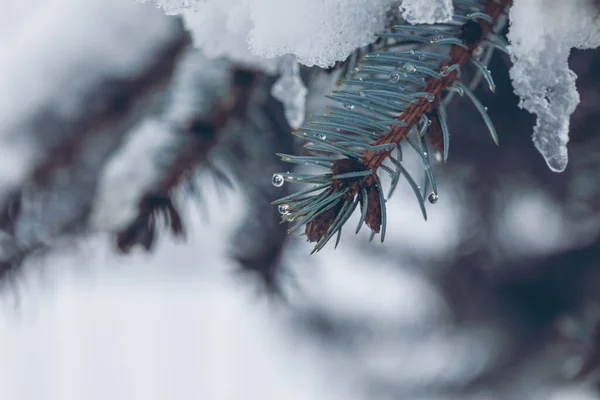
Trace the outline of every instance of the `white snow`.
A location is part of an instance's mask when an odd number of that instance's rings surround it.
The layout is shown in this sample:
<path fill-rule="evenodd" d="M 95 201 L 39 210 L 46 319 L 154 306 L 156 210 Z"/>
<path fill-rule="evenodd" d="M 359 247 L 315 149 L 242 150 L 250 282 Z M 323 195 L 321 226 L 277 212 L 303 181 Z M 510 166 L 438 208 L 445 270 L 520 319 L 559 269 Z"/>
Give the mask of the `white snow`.
<path fill-rule="evenodd" d="M 227 0 L 156 0 L 156 4 L 170 14 L 182 14 L 187 28 L 192 32 L 195 44 L 211 57 L 226 55 L 240 62 L 261 63 L 261 59 L 269 59 L 288 54 L 296 55 L 299 62 L 308 66 L 328 67 L 344 59 L 357 48 L 368 44 L 375 39 L 374 34 L 381 31 L 384 27 L 385 14 L 399 1 L 394 0 Z M 271 63 L 271 68 L 276 64 Z"/>
<path fill-rule="evenodd" d="M 404 19 L 411 24 L 430 24 L 447 22 L 451 20 L 454 12 L 454 8 L 452 0 L 404 0 L 400 6 L 400 10 Z"/>
<path fill-rule="evenodd" d="M 566 168 L 568 160 L 567 147 L 570 117 L 579 103 L 579 95 L 576 89 L 576 74 L 569 69 L 568 58 L 572 48 L 586 49 L 597 48 L 600 44 L 600 8 L 590 0 L 516 0 L 509 13 L 510 27 L 508 38 L 511 44 L 509 48 L 514 64 L 510 72 L 516 94 L 521 97 L 520 106 L 537 115 L 537 123 L 534 129 L 533 140 L 536 147 L 544 157 L 551 170 L 561 172 Z"/>
<path fill-rule="evenodd" d="M 271 89 L 271 94 L 284 105 L 286 118 L 291 128 L 296 129 L 300 127 L 304 121 L 306 112 L 306 101 L 307 89 L 301 78 L 299 66 L 294 56 L 289 55 L 281 58 L 279 69 L 280 75 L 279 79 L 274 83 Z"/>

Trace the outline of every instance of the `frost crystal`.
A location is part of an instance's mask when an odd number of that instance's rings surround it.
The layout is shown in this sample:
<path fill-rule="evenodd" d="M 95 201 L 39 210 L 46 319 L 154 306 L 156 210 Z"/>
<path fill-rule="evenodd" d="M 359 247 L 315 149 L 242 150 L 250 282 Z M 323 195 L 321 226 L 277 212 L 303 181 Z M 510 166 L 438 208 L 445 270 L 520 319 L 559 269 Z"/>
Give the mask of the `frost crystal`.
<path fill-rule="evenodd" d="M 579 102 L 579 95 L 575 86 L 576 74 L 568 67 L 568 58 L 572 48 L 588 49 L 600 46 L 600 10 L 593 0 L 516 0 L 510 11 L 511 28 L 508 37 L 511 44 L 509 48 L 514 64 L 510 72 L 516 94 L 521 98 L 519 106 L 537 115 L 537 121 L 533 135 L 534 144 L 543 156 L 552 171 L 561 172 L 566 168 L 568 160 L 567 147 L 570 116 L 574 111 Z"/>
<path fill-rule="evenodd" d="M 403 0 L 403 1 L 399 8 L 405 20 L 412 24 L 417 24 L 424 23 L 428 24 L 448 22 L 452 19 L 454 11 L 452 0 Z"/>
<path fill-rule="evenodd" d="M 306 99 L 307 89 L 303 83 L 301 78 L 298 64 L 294 56 L 289 56 L 282 57 L 279 68 L 280 74 L 280 78 L 272 85 L 271 93 L 275 98 L 282 102 L 285 108 L 285 116 L 291 128 L 296 129 L 300 127 L 304 121 L 306 106 Z"/>

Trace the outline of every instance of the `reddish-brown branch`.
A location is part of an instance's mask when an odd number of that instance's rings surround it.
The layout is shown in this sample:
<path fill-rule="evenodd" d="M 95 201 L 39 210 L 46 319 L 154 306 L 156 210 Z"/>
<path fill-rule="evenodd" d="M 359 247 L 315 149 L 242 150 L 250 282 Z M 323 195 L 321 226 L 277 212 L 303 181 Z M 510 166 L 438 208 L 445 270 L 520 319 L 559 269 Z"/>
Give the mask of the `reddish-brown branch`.
<path fill-rule="evenodd" d="M 375 142 L 375 145 L 393 143 L 398 144 L 407 136 L 410 131 L 418 122 L 423 115 L 432 111 L 434 107 L 434 103 L 430 102 L 426 99 L 422 98 L 419 103 L 413 104 L 397 118 L 406 123 L 407 127 L 393 126 L 391 132 L 383 136 Z M 490 0 L 484 12 L 492 17 L 493 22 L 489 23 L 485 21 L 480 22 L 483 33 L 482 38 L 485 38 L 492 30 L 498 19 L 512 2 L 512 0 Z M 478 40 L 470 44 L 466 49 L 462 47 L 454 45 L 451 48 L 449 55 L 452 59 L 440 65 L 440 69 L 444 67 L 456 64 L 463 66 L 471 59 L 473 52 L 482 40 Z M 455 70 L 441 79 L 430 79 L 425 91 L 433 95 L 436 99 L 440 99 L 443 91 L 447 89 L 458 77 L 458 71 Z M 367 151 L 363 158 L 364 164 L 375 172 L 390 155 L 392 150 L 388 150 L 381 152 Z M 372 183 L 374 178 L 370 177 L 368 184 Z"/>

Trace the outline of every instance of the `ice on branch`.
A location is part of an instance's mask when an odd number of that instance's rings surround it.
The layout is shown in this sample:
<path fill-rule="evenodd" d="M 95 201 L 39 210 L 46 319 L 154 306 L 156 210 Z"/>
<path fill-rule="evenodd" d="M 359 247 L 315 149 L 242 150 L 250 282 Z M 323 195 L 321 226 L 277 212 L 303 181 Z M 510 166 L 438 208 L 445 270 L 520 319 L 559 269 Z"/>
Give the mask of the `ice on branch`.
<path fill-rule="evenodd" d="M 301 79 L 299 66 L 294 56 L 288 55 L 281 58 L 279 69 L 280 76 L 276 82 L 272 85 L 271 94 L 283 104 L 285 109 L 285 116 L 291 128 L 296 129 L 300 127 L 304 121 L 306 109 L 306 101 L 307 89 Z"/>
<path fill-rule="evenodd" d="M 597 48 L 600 44 L 600 9 L 594 0 L 515 0 L 510 12 L 510 30 L 508 37 L 511 44 L 509 48 L 514 64 L 510 72 L 516 94 L 520 97 L 520 106 L 538 116 L 532 140 L 552 171 L 561 172 L 566 168 L 568 161 L 567 147 L 570 117 L 579 103 L 579 95 L 576 89 L 576 74 L 569 69 L 568 58 L 572 48 L 586 49 Z"/>
<path fill-rule="evenodd" d="M 454 12 L 452 0 L 403 0 L 403 1 L 399 8 L 402 13 L 403 18 L 408 22 L 412 24 L 426 23 L 429 24 L 447 22 L 451 20 Z"/>

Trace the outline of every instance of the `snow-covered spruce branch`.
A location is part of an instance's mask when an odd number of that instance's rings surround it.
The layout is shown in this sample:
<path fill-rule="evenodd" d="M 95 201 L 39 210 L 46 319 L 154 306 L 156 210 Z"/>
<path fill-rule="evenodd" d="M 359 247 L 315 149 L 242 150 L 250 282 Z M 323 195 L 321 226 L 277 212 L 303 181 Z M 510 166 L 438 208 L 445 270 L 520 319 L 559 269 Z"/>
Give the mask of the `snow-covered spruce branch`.
<path fill-rule="evenodd" d="M 405 177 L 413 190 L 426 220 L 425 198 L 431 203 L 437 202 L 438 192 L 429 161 L 428 139 L 432 144 L 441 144 L 444 162 L 448 156 L 450 138 L 447 124 L 446 105 L 454 93 L 468 96 L 480 113 L 497 144 L 498 138 L 484 106 L 477 99 L 467 84 L 461 81 L 460 68 L 471 62 L 479 69 L 491 91 L 496 89 L 490 72 L 473 54 L 505 47 L 494 32 L 494 27 L 510 5 L 510 0 L 493 1 L 455 0 L 452 19 L 444 23 L 425 25 L 397 24 L 380 36 L 384 39 L 380 49 L 366 55 L 350 76 L 341 82 L 346 88 L 331 93 L 328 97 L 344 107 L 332 107 L 327 114 L 312 117 L 308 123 L 293 134 L 306 140 L 307 155 L 300 156 L 280 154 L 282 161 L 325 168 L 330 170 L 323 174 L 299 173 L 278 173 L 273 175 L 273 184 L 280 187 L 285 182 L 315 184 L 310 188 L 274 201 L 279 206 L 283 221 L 294 223 L 289 232 L 303 225 L 309 242 L 317 242 L 313 252 L 321 249 L 336 234 L 338 243 L 343 227 L 360 203 L 361 216 L 356 232 L 365 224 L 371 229 L 371 240 L 377 232 L 384 241 L 386 229 L 386 200 L 379 174 L 383 172 L 390 175 L 391 185 L 387 198 L 391 196 L 401 177 Z M 425 181 L 420 188 L 402 164 L 402 149 L 407 146 L 418 154 L 424 165 Z"/>

